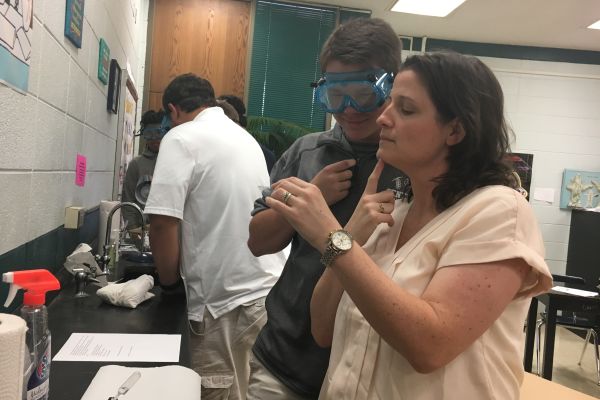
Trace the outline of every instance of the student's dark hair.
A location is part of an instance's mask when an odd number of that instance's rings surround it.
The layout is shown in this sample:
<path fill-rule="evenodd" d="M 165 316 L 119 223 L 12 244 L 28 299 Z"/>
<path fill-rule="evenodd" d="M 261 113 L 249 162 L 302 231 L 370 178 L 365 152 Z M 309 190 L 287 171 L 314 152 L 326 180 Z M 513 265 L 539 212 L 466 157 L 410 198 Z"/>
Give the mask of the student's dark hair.
<path fill-rule="evenodd" d="M 218 100 L 224 100 L 234 107 L 238 115 L 239 119 L 239 124 L 243 127 L 247 127 L 246 108 L 244 102 L 240 97 L 233 95 L 229 94 L 227 95 L 223 95 L 219 96 Z"/>
<path fill-rule="evenodd" d="M 163 118 L 166 114 L 164 110 L 160 109 L 162 110 L 157 111 L 151 110 L 146 111 L 142 116 L 140 122 L 140 126 L 142 130 L 143 130 L 145 126 L 152 124 L 159 124 L 161 123 Z"/>
<path fill-rule="evenodd" d="M 335 60 L 347 64 L 364 64 L 377 66 L 384 69 L 388 72 L 396 73 L 401 63 L 401 43 L 398 36 L 387 22 L 377 18 L 356 18 L 342 24 L 331 34 L 323 46 L 320 56 L 320 65 L 323 73 L 328 63 Z"/>
<path fill-rule="evenodd" d="M 223 109 L 225 115 L 230 119 L 238 124 L 239 124 L 239 115 L 234 107 L 229 103 L 225 100 L 219 99 L 217 99 L 217 106 Z"/>
<path fill-rule="evenodd" d="M 439 211 L 445 210 L 477 188 L 489 185 L 502 185 L 516 188 L 517 186 L 505 154 L 510 151 L 510 140 L 512 133 L 507 126 L 504 116 L 504 99 L 501 86 L 491 70 L 477 58 L 450 52 L 438 52 L 408 57 L 401 67 L 400 71 L 410 70 L 414 72 L 425 87 L 436 109 L 440 122 L 446 123 L 456 119 L 463 127 L 465 135 L 461 142 L 450 147 L 447 158 L 448 172 L 434 179 L 438 184 L 432 193 Z"/>
<path fill-rule="evenodd" d="M 190 112 L 202 107 L 212 107 L 216 106 L 216 101 L 213 87 L 209 81 L 191 73 L 180 75 L 173 79 L 166 88 L 163 94 L 162 101 L 164 110 L 168 110 L 168 104 L 178 105 L 184 112 Z"/>

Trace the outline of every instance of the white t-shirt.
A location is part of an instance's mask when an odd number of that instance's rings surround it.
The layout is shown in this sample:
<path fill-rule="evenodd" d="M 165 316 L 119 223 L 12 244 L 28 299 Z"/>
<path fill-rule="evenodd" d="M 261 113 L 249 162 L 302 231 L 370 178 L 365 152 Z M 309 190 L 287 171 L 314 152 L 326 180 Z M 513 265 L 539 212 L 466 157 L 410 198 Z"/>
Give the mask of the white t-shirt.
<path fill-rule="evenodd" d="M 435 217 L 399 249 L 395 250 L 409 204 L 398 201 L 392 214 L 395 224 L 391 227 L 381 223 L 363 248 L 396 284 L 415 296 L 421 296 L 439 269 L 459 265 L 485 263 L 521 257 L 531 268 L 519 293 L 487 331 L 447 365 L 427 374 L 418 373 L 403 356 L 390 346 L 368 323 L 347 293 L 344 293 L 337 309 L 329 368 L 321 390 L 320 399 L 351 400 L 459 400 L 482 399 L 517 400 L 523 376 L 523 358 L 524 342 L 523 325 L 530 301 L 530 297 L 550 289 L 552 282 L 551 275 L 545 262 L 543 242 L 536 219 L 526 199 L 513 189 L 501 186 L 489 186 L 475 191 Z"/>
<path fill-rule="evenodd" d="M 150 191 L 144 213 L 171 216 L 181 220 L 181 275 L 185 282 L 188 305 L 188 319 L 202 321 L 205 307 L 215 319 L 240 305 L 265 296 L 278 279 L 286 259 L 282 253 L 255 257 L 248 248 L 249 226 L 254 200 L 261 195 L 260 186 L 269 186 L 270 182 L 264 157 L 258 144 L 253 137 L 226 116 L 220 107 L 212 107 L 201 111 L 194 120 L 171 129 L 162 141 Z"/>

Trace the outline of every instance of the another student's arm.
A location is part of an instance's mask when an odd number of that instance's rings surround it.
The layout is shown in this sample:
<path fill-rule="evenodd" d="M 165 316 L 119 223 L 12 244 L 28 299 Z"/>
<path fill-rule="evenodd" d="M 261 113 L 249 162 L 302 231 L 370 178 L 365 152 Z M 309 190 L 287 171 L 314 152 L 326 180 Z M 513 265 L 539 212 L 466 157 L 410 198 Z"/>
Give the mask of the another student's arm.
<path fill-rule="evenodd" d="M 249 238 L 247 243 L 249 248 L 254 255 L 258 257 L 267 254 L 271 254 L 280 251 L 286 247 L 290 241 L 295 231 L 283 216 L 270 209 L 266 209 L 252 216 L 249 227 Z"/>
<path fill-rule="evenodd" d="M 158 273 L 161 284 L 166 286 L 174 284 L 180 279 L 179 268 L 180 251 L 179 240 L 179 228 L 180 220 L 173 217 L 154 214 L 150 214 L 150 242 L 155 265 Z"/>
<path fill-rule="evenodd" d="M 256 256 L 275 253 L 285 248 L 291 240 L 295 232 L 293 228 L 283 216 L 269 209 L 266 209 L 255 214 L 251 220 L 249 228 L 250 232 L 248 242 L 248 246 L 252 253 Z M 350 190 L 352 173 L 350 169 L 356 163 L 354 159 L 348 159 L 325 166 L 311 181 L 314 184 L 318 187 L 329 205 L 334 204 L 347 196 Z M 281 169 L 281 165 L 277 164 L 274 170 L 273 176 L 276 176 Z M 275 191 L 278 187 L 279 181 L 272 186 Z"/>

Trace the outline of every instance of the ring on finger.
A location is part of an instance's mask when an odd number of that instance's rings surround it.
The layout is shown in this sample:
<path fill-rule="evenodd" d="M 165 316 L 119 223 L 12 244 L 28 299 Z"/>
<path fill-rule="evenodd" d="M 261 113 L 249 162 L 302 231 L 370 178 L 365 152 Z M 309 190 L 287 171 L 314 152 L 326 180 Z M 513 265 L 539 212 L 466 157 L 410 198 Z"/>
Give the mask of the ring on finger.
<path fill-rule="evenodd" d="M 385 211 L 384 207 L 382 203 L 379 203 L 379 212 L 381 213 L 385 213 Z"/>
<path fill-rule="evenodd" d="M 293 195 L 289 191 L 285 191 L 282 198 L 283 203 L 287 205 L 289 200 Z"/>

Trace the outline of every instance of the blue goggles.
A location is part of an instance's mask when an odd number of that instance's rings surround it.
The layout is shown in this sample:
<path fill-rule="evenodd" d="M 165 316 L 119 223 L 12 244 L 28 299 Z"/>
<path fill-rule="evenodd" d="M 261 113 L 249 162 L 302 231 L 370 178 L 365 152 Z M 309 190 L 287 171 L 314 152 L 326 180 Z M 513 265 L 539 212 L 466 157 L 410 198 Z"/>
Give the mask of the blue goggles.
<path fill-rule="evenodd" d="M 166 114 L 162 119 L 160 124 L 148 124 L 141 130 L 140 135 L 147 141 L 153 141 L 162 140 L 162 139 L 170 129 L 172 125 L 170 118 Z"/>
<path fill-rule="evenodd" d="M 343 73 L 324 73 L 322 78 L 317 82 L 312 84 L 315 89 L 315 101 L 320 104 L 323 110 L 330 113 L 341 113 L 349 106 L 354 108 L 357 112 L 368 112 L 373 111 L 383 105 L 385 101 L 389 98 L 393 85 L 394 75 L 382 69 Z"/>

